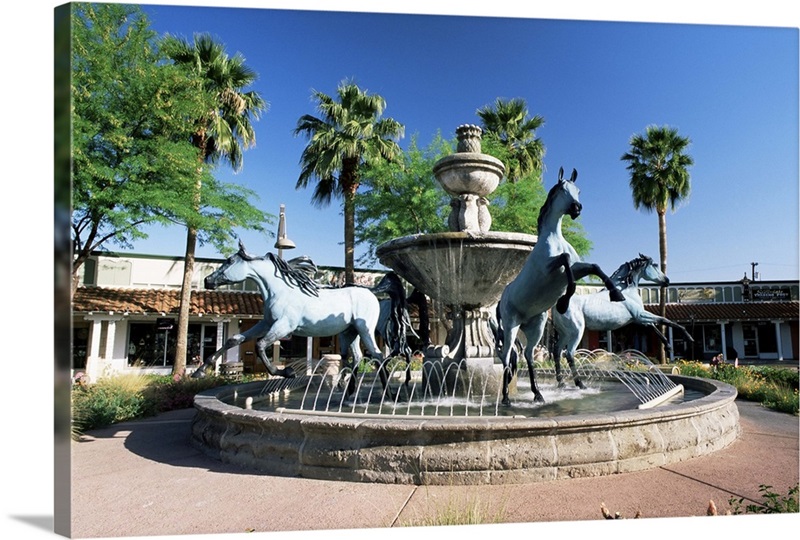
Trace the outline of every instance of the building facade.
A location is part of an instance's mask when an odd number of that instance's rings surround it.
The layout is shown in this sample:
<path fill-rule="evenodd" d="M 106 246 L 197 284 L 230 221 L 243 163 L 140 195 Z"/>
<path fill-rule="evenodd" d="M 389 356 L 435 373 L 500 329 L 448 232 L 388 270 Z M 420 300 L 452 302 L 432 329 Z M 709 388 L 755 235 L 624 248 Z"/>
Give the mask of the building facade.
<path fill-rule="evenodd" d="M 798 281 L 752 281 L 745 276 L 740 282 L 676 283 L 666 287 L 666 317 L 686 328 L 694 341 L 689 341 L 678 331 L 667 329 L 667 336 L 671 341 L 670 360 L 681 359 L 707 361 L 721 353 L 725 361 L 733 362 L 737 359 L 743 362 L 777 362 L 798 360 Z M 655 357 L 660 342 L 652 331 L 632 325 L 612 332 L 586 332 L 581 346 L 590 349 L 600 348 L 617 352 L 629 348 L 640 350 Z M 659 315 L 661 287 L 640 284 L 641 296 L 647 310 Z"/>
<path fill-rule="evenodd" d="M 104 253 L 95 253 L 83 267 L 81 284 L 74 294 L 72 305 L 72 367 L 74 372 L 84 372 L 92 381 L 107 375 L 126 372 L 171 373 L 174 355 L 183 259 L 178 257 Z M 742 361 L 798 361 L 798 281 L 751 281 L 746 278 L 739 282 L 677 283 L 667 287 L 666 317 L 687 328 L 694 338 L 693 344 L 677 332 L 667 332 L 672 343 L 670 360 L 693 359 L 705 361 L 720 353 L 732 362 L 735 355 Z M 203 288 L 203 280 L 222 263 L 223 259 L 197 259 L 193 278 L 187 368 L 190 372 L 204 359 L 223 346 L 226 339 L 255 325 L 263 316 L 263 302 L 253 283 L 245 282 L 210 291 Z M 581 344 L 582 348 L 614 350 L 636 349 L 656 357 L 659 342 L 651 330 L 632 325 L 612 332 L 587 332 Z M 305 338 L 288 336 L 274 347 L 272 357 L 278 363 L 310 366 L 323 355 L 338 352 L 337 338 Z M 219 362 L 242 362 L 246 373 L 265 372 L 251 341 L 229 350 L 220 358 Z M 445 308 L 431 303 L 430 335 L 432 343 L 443 343 L 448 325 Z M 646 309 L 657 314 L 661 291 L 659 286 L 639 285 Z M 335 286 L 343 283 L 343 269 L 322 267 L 316 280 Z M 358 284 L 372 286 L 384 275 L 381 271 L 357 271 Z M 598 287 L 587 285 L 579 287 L 579 293 L 594 292 Z M 411 323 L 416 327 L 420 322 L 414 311 Z"/>
<path fill-rule="evenodd" d="M 82 372 L 92 381 L 106 375 L 129 372 L 168 374 L 172 372 L 174 357 L 181 284 L 184 265 L 181 257 L 101 253 L 95 253 L 81 269 L 81 283 L 74 295 L 72 305 L 72 372 Z M 245 331 L 263 318 L 263 302 L 254 284 L 248 281 L 223 287 L 213 291 L 203 289 L 203 279 L 221 265 L 223 259 L 197 259 L 194 266 L 186 364 L 191 372 L 200 362 L 222 347 L 228 337 Z M 336 338 L 302 338 L 289 336 L 273 347 L 272 358 L 282 363 L 307 363 L 326 354 L 339 352 Z M 256 356 L 254 342 L 248 342 L 225 352 L 218 362 L 243 362 L 245 372 L 256 373 L 267 371 Z M 319 281 L 335 286 L 344 282 L 343 269 L 321 267 L 317 277 Z M 360 271 L 357 276 L 359 284 L 373 286 L 382 276 L 382 272 Z"/>

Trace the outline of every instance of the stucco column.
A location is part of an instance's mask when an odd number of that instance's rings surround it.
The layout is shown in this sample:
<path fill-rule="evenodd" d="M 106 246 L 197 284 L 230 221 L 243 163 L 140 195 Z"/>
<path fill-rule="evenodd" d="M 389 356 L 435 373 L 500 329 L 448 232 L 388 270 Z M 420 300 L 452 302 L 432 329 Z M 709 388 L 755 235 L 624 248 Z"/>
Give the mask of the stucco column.
<path fill-rule="evenodd" d="M 100 362 L 100 344 L 102 328 L 102 321 L 98 319 L 93 319 L 91 328 L 89 350 L 87 356 L 86 367 L 85 372 L 90 382 L 96 382 L 98 366 Z"/>
<path fill-rule="evenodd" d="M 726 336 L 725 329 L 727 321 L 718 321 L 720 325 L 721 337 L 721 345 L 722 349 L 723 361 L 727 362 L 728 358 L 727 357 L 727 349 Z"/>
<path fill-rule="evenodd" d="M 781 328 L 781 321 L 779 320 L 773 321 L 775 326 L 777 347 L 778 359 L 780 361 L 784 361 L 782 349 Z"/>
<path fill-rule="evenodd" d="M 224 320 L 216 320 L 216 349 L 218 350 L 223 347 L 224 337 Z M 215 365 L 215 370 L 218 370 L 221 362 L 227 361 L 228 351 L 225 351 L 221 357 L 217 358 Z M 237 349 L 237 355 L 238 353 L 238 347 Z"/>
<path fill-rule="evenodd" d="M 105 350 L 103 356 L 106 362 L 110 362 L 113 358 L 113 354 L 115 339 L 116 319 L 109 319 L 107 322 L 107 334 L 105 346 Z"/>

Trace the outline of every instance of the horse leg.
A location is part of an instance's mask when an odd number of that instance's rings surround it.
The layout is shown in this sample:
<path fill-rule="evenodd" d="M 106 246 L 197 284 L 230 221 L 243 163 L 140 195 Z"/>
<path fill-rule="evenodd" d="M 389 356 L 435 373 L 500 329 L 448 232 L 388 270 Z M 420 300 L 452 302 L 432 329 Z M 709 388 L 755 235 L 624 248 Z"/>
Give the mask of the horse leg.
<path fill-rule="evenodd" d="M 589 275 L 594 275 L 600 278 L 610 294 L 610 300 L 613 302 L 624 302 L 625 298 L 621 291 L 620 291 L 596 263 L 577 262 L 572 265 L 572 272 L 575 280 L 578 280 Z"/>
<path fill-rule="evenodd" d="M 536 383 L 534 366 L 533 361 L 533 350 L 540 341 L 543 334 L 547 319 L 547 311 L 536 316 L 529 321 L 521 328 L 527 339 L 527 343 L 524 351 L 524 355 L 528 366 L 531 388 L 534 394 L 534 401 L 540 403 L 544 403 L 545 401 Z"/>
<path fill-rule="evenodd" d="M 275 324 L 264 336 L 257 340 L 256 345 L 256 351 L 257 355 L 264 365 L 271 376 L 279 376 L 287 378 L 295 378 L 294 370 L 288 366 L 282 369 L 276 368 L 271 362 L 266 352 L 267 347 L 288 334 L 292 331 L 283 325 Z"/>
<path fill-rule="evenodd" d="M 586 387 L 580 378 L 577 371 L 574 360 L 574 356 L 576 349 L 575 345 L 567 347 L 566 353 L 565 355 L 567 359 L 575 385 L 581 389 L 586 389 Z"/>
<path fill-rule="evenodd" d="M 551 348 L 551 354 L 554 364 L 556 379 L 559 388 L 564 387 L 563 379 L 563 375 L 561 371 L 561 354 L 564 347 L 562 334 L 562 330 L 557 330 L 558 338 L 555 345 Z"/>
<path fill-rule="evenodd" d="M 562 253 L 557 257 L 553 263 L 553 270 L 559 266 L 563 267 L 567 281 L 567 285 L 565 293 L 562 297 L 559 298 L 556 304 L 557 311 L 562 314 L 566 312 L 569 306 L 569 301 L 576 291 L 575 277 L 572 268 L 574 265 L 570 265 L 570 256 L 566 253 Z"/>
<path fill-rule="evenodd" d="M 349 397 L 355 392 L 356 386 L 355 381 L 361 359 L 359 338 L 356 333 L 349 329 L 339 334 L 339 341 L 340 353 L 344 368 L 350 367 L 351 374 L 348 380 L 345 390 L 345 397 Z"/>
<path fill-rule="evenodd" d="M 263 320 L 244 332 L 236 334 L 227 339 L 223 346 L 205 359 L 204 363 L 193 372 L 192 378 L 204 378 L 209 370 L 213 370 L 216 360 L 226 351 L 243 343 L 257 338 L 266 334 L 269 328 L 270 324 L 267 320 Z"/>
<path fill-rule="evenodd" d="M 573 380 L 576 386 L 581 389 L 587 389 L 578 375 L 574 360 L 574 356 L 585 329 L 585 322 L 583 309 L 571 310 L 566 314 L 570 323 L 568 332 L 565 332 L 565 354 Z"/>
<path fill-rule="evenodd" d="M 680 330 L 688 341 L 694 342 L 694 340 L 685 327 L 668 319 L 651 313 L 643 309 L 639 312 L 634 314 L 635 321 L 640 324 L 651 327 L 655 332 L 661 341 L 669 348 L 670 346 L 668 338 L 665 336 L 658 330 L 656 325 L 662 324 Z"/>
<path fill-rule="evenodd" d="M 376 343 L 371 332 L 363 325 L 357 323 L 357 330 L 372 360 L 378 364 L 379 377 L 383 386 L 384 396 L 388 396 L 390 399 L 395 400 L 389 384 L 389 379 L 385 360 Z"/>
<path fill-rule="evenodd" d="M 511 366 L 511 359 L 514 349 L 519 328 L 519 324 L 512 324 L 507 328 L 503 328 L 507 323 L 501 319 L 498 333 L 502 342 L 502 348 L 499 356 L 501 360 L 503 368 L 502 404 L 505 406 L 510 406 L 509 392 L 508 388 L 514 373 L 516 366 L 516 358 Z"/>

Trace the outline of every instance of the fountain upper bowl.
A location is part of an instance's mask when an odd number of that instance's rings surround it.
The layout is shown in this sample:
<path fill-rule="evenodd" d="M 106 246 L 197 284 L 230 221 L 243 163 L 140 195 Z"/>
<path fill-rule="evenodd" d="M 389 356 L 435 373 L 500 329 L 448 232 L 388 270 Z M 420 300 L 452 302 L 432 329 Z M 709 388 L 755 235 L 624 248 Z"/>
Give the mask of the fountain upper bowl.
<path fill-rule="evenodd" d="M 490 231 L 485 233 L 457 232 L 411 235 L 395 239 L 378 246 L 376 253 L 381 263 L 393 270 L 425 295 L 449 305 L 472 307 L 488 306 L 498 301 L 504 288 L 518 274 L 536 243 L 538 237 L 528 234 Z"/>
<path fill-rule="evenodd" d="M 505 167 L 502 161 L 486 154 L 467 152 L 460 152 L 446 156 L 438 161 L 433 168 L 433 173 L 446 192 L 452 196 L 458 196 L 464 194 L 473 194 L 481 197 L 485 197 L 496 189 L 505 171 Z"/>

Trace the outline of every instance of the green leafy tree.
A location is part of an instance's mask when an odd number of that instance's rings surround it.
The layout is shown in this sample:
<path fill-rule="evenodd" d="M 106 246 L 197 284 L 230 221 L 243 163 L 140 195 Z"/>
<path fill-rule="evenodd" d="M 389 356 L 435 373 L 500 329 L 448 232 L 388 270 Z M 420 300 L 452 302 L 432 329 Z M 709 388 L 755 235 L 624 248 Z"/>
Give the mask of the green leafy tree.
<path fill-rule="evenodd" d="M 386 163 L 365 168 L 362 184 L 364 190 L 356 197 L 357 244 L 367 246 L 367 251 L 358 262 L 369 265 L 376 263 L 375 248 L 385 242 L 405 235 L 440 232 L 447 229 L 447 219 L 450 211 L 449 198 L 432 173 L 434 164 L 443 157 L 452 153 L 456 145 L 455 140 L 447 141 L 439 133 L 425 149 L 419 149 L 416 135 L 412 140 L 408 149 L 403 153 L 402 162 Z M 489 198 L 493 231 L 519 232 L 537 235 L 537 221 L 540 209 L 546 199 L 547 192 L 541 181 L 539 172 L 535 171 L 515 182 L 502 181 Z M 564 235 L 582 256 L 588 254 L 592 246 L 580 223 L 566 217 L 563 226 Z M 482 141 L 482 151 L 507 163 L 509 149 L 498 140 L 489 138 Z"/>
<path fill-rule="evenodd" d="M 365 167 L 362 177 L 362 190 L 357 195 L 355 201 L 355 218 L 358 225 L 355 238 L 356 244 L 366 246 L 367 252 L 359 258 L 359 263 L 372 266 L 377 260 L 375 250 L 377 246 L 392 239 L 412 234 L 425 234 L 445 231 L 449 197 L 439 185 L 432 172 L 433 164 L 444 156 L 452 152 L 452 145 L 438 134 L 425 150 L 418 147 L 416 135 L 412 138 L 408 150 L 403 152 L 401 160 L 381 162 Z"/>
<path fill-rule="evenodd" d="M 666 214 L 668 209 L 675 211 L 678 205 L 689 197 L 691 188 L 688 168 L 694 164 L 693 159 L 686 152 L 691 139 L 679 135 L 677 130 L 668 126 L 656 126 L 652 125 L 647 127 L 644 134 L 635 134 L 629 139 L 630 149 L 620 159 L 627 162 L 627 169 L 630 173 L 630 185 L 635 209 L 642 209 L 647 212 L 655 211 L 658 217 L 658 229 L 661 272 L 667 274 L 667 243 Z M 660 315 L 665 317 L 666 305 L 666 287 L 662 287 L 660 298 Z M 660 362 L 665 362 L 665 351 L 662 344 L 660 352 Z"/>
<path fill-rule="evenodd" d="M 232 57 L 227 54 L 223 45 L 214 41 L 208 34 L 196 34 L 192 42 L 172 36 L 166 36 L 161 44 L 168 56 L 191 77 L 202 81 L 198 93 L 204 97 L 208 106 L 201 114 L 191 117 L 190 124 L 192 128 L 191 141 L 196 150 L 195 174 L 187 176 L 187 184 L 192 190 L 191 200 L 196 211 L 184 221 L 187 231 L 184 274 L 182 284 L 176 348 L 173 373 L 182 373 L 185 369 L 192 279 L 197 241 L 204 241 L 204 234 L 219 238 L 221 222 L 237 220 L 240 226 L 259 229 L 266 216 L 252 208 L 249 216 L 204 211 L 220 200 L 231 201 L 225 194 L 213 191 L 205 178 L 206 164 L 228 163 L 237 173 L 243 167 L 243 151 L 256 143 L 252 121 L 257 120 L 268 106 L 257 92 L 245 89 L 256 81 L 258 75 L 245 64 L 245 58 L 238 52 Z"/>
<path fill-rule="evenodd" d="M 545 148 L 543 142 L 535 136 L 535 131 L 545 123 L 543 116 L 537 115 L 530 117 L 526 101 L 520 97 L 508 100 L 497 98 L 494 104 L 478 109 L 477 114 L 481 120 L 485 139 L 489 140 L 494 139 L 500 142 L 507 150 L 505 163 L 507 168 L 506 175 L 508 179 L 514 182 L 533 173 L 542 171 Z"/>
<path fill-rule="evenodd" d="M 338 86 L 335 98 L 318 91 L 311 91 L 321 117 L 304 114 L 299 120 L 293 133 L 305 135 L 309 141 L 301 156 L 301 171 L 296 188 L 306 188 L 312 180 L 317 180 L 311 202 L 319 206 L 328 206 L 334 198 L 343 198 L 345 281 L 350 284 L 354 283 L 355 212 L 355 198 L 362 179 L 363 168 L 368 164 L 373 164 L 382 160 L 389 161 L 397 159 L 401 151 L 396 141 L 403 136 L 404 127 L 394 119 L 381 117 L 386 106 L 384 98 L 376 94 L 371 94 L 349 81 L 344 81 Z"/>
<path fill-rule="evenodd" d="M 72 159 L 71 163 L 72 191 L 71 233 L 73 248 L 72 271 L 73 290 L 78 284 L 79 270 L 92 252 L 111 244 L 127 248 L 136 240 L 147 237 L 141 226 L 156 223 L 169 224 L 171 217 L 181 213 L 182 198 L 188 194 L 182 179 L 196 171 L 196 153 L 189 141 L 191 131 L 185 120 L 187 116 L 199 114 L 205 107 L 203 100 L 197 98 L 197 82 L 164 63 L 145 15 L 134 5 L 76 3 L 71 7 L 71 85 Z"/>
<path fill-rule="evenodd" d="M 516 182 L 501 181 L 494 193 L 490 195 L 490 210 L 492 217 L 492 230 L 510 232 L 519 232 L 529 234 L 538 234 L 537 223 L 540 210 L 546 199 L 548 188 L 542 184 L 541 169 L 535 169 L 518 178 Z M 579 255 L 586 256 L 591 250 L 592 245 L 580 222 L 565 216 L 562 225 L 562 232 L 566 240 L 575 248 Z M 510 161 L 513 150 L 496 138 L 488 137 L 482 141 L 482 151 L 499 159 L 506 164 Z"/>

